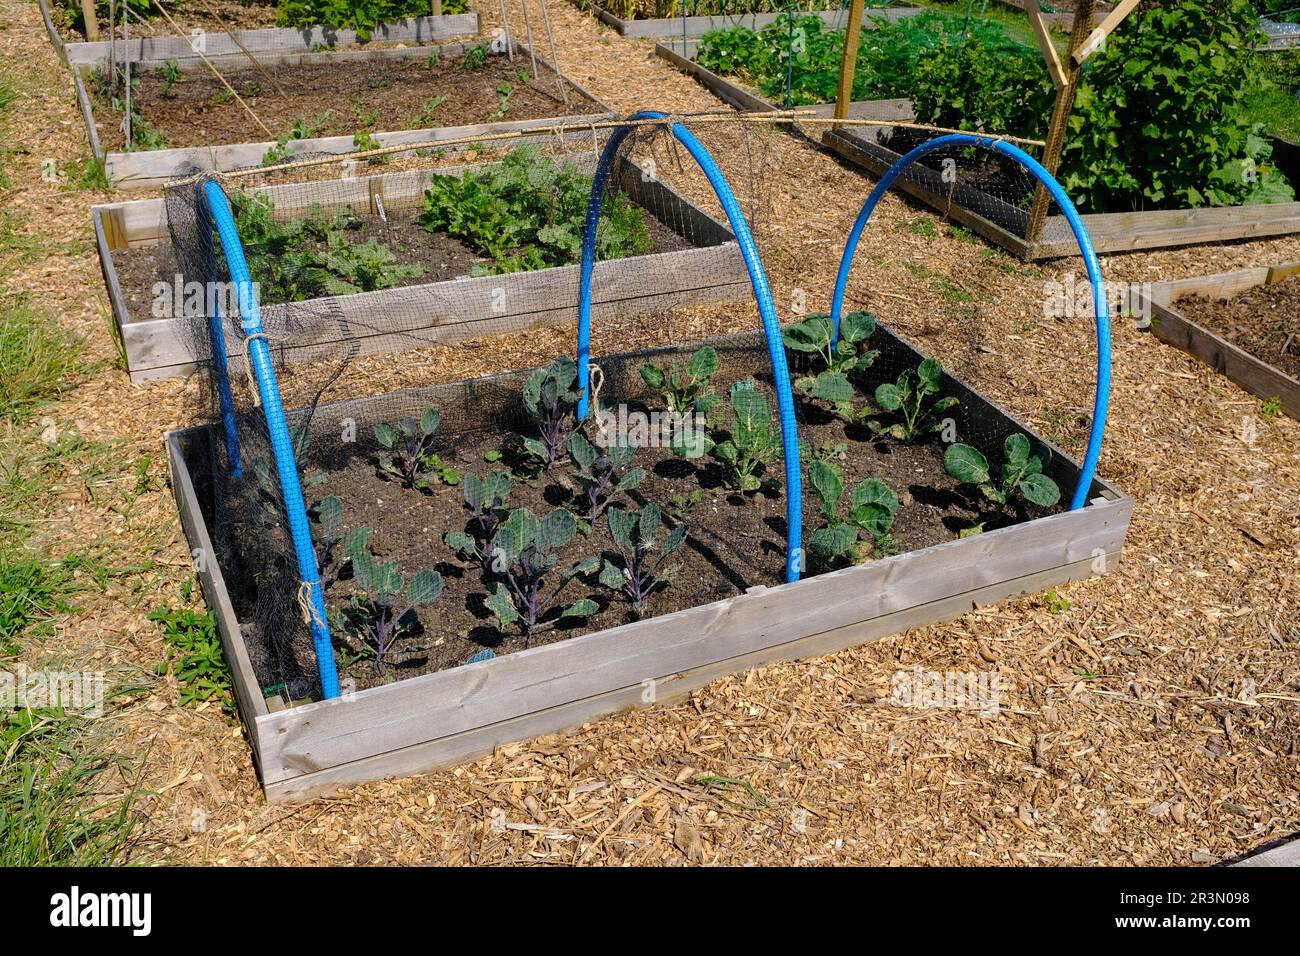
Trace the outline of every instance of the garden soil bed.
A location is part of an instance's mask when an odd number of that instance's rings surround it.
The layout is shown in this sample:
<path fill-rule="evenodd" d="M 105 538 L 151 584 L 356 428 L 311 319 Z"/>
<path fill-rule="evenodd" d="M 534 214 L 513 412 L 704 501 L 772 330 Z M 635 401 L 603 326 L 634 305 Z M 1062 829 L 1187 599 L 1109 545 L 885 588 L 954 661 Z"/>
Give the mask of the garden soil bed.
<path fill-rule="evenodd" d="M 460 488 L 439 486 L 433 494 L 422 494 L 379 478 L 374 456 L 362 454 L 328 475 L 322 488 L 343 500 L 346 532 L 361 526 L 370 528 L 377 558 L 399 561 L 406 572 L 435 567 L 444 577 L 446 589 L 437 603 L 420 611 L 422 633 L 399 641 L 381 671 L 365 660 L 343 671 L 362 688 L 459 665 L 486 647 L 500 655 L 525 648 L 524 639 L 513 631 L 503 639 L 484 603 L 490 576 L 456 558 L 442 540 L 447 531 L 465 531 L 469 514 Z M 775 586 L 784 581 L 786 508 L 783 493 L 773 487 L 746 496 L 723 488 L 718 464 L 709 457 L 691 460 L 676 457 L 668 449 L 639 449 L 631 466 L 645 469 L 649 475 L 636 489 L 614 501 L 624 511 L 652 501 L 667 513 L 676 497 L 702 490 L 701 500 L 686 513 L 687 544 L 669 560 L 681 569 L 670 587 L 650 599 L 647 618 L 735 596 L 756 585 Z M 874 439 L 864 425 L 849 426 L 804 403 L 798 404 L 800 438 L 814 450 L 826 442 L 846 444 L 846 458 L 839 462 L 848 489 L 873 476 L 884 480 L 902 499 L 892 533 L 900 553 L 952 540 L 979 517 L 943 466 L 943 447 L 936 441 L 913 445 Z M 602 610 L 576 626 L 539 631 L 531 647 L 637 620 L 624 598 L 592 583 L 576 580 L 565 589 L 560 607 L 585 596 L 596 600 Z M 527 507 L 539 516 L 573 501 L 576 487 L 569 478 L 567 460 L 531 485 L 514 480 L 510 506 Z M 440 458 L 460 471 L 481 474 L 498 465 L 485 464 L 483 453 L 509 447 L 509 434 L 476 432 L 438 442 Z M 565 551 L 559 567 L 614 550 L 607 524 L 602 518 L 590 538 L 578 535 Z M 332 611 L 345 604 L 353 589 L 351 579 L 343 579 L 325 592 Z M 806 530 L 820 525 L 816 497 L 805 491 L 803 515 Z M 294 650 L 299 662 L 312 660 L 311 642 L 305 631 L 295 639 Z M 732 382 L 723 379 L 718 390 L 724 393 Z M 1050 513 L 1035 508 L 1025 518 Z M 768 475 L 780 479 L 780 463 Z M 770 387 L 760 379 L 773 404 Z"/>
<path fill-rule="evenodd" d="M 392 216 L 387 223 L 377 219 L 358 218 L 348 232 L 355 246 L 373 238 L 387 246 L 395 255 L 399 265 L 418 265 L 424 270 L 421 275 L 401 279 L 394 287 L 399 288 L 468 277 L 474 265 L 490 261 L 445 232 L 431 232 L 421 226 L 416 219 Z M 170 299 L 158 315 L 154 313 L 153 285 L 160 280 L 167 280 L 174 269 L 172 247 L 165 243 L 117 249 L 113 254 L 113 262 L 131 321 L 173 318 Z M 644 219 L 652 244 L 649 254 L 691 249 L 691 243 L 653 216 L 647 214 Z M 317 242 L 316 247 L 323 252 L 323 243 Z"/>
<path fill-rule="evenodd" d="M 1221 336 L 1262 361 L 1295 378 L 1300 378 L 1300 279 L 1292 278 L 1275 285 L 1258 287 L 1238 294 L 1226 300 L 1218 300 L 1203 296 L 1190 296 L 1179 300 L 1178 309 L 1186 318 Z"/>
<path fill-rule="evenodd" d="M 360 132 L 465 126 L 492 121 L 532 120 L 562 114 L 597 114 L 605 110 L 570 86 L 567 108 L 556 90 L 555 75 L 539 63 L 540 77 L 523 84 L 518 71 L 530 68 L 526 57 L 489 56 L 481 68 L 465 71 L 463 54 L 440 56 L 431 69 L 426 55 L 417 50 L 409 58 L 290 64 L 268 67 L 282 93 L 271 87 L 266 75 L 251 67 L 224 71 L 227 80 L 273 133 L 288 134 L 298 120 L 313 127 L 315 137 L 351 135 Z M 213 102 L 226 88 L 206 70 L 187 69 L 168 91 L 164 78 L 153 69 L 142 73 L 132 107 L 164 140 L 165 148 L 232 144 L 258 140 L 264 136 L 237 101 Z M 106 96 L 95 95 L 96 126 L 102 143 L 111 151 L 125 148 L 124 134 Z M 498 88 L 507 83 L 512 87 L 508 110 L 501 116 Z M 425 115 L 426 106 L 438 96 L 446 99 Z"/>

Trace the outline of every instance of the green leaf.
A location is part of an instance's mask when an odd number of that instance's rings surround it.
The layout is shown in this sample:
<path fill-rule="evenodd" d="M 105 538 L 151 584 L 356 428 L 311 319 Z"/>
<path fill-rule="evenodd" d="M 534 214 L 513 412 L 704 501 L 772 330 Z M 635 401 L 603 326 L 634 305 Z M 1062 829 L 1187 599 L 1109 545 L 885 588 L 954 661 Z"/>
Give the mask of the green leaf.
<path fill-rule="evenodd" d="M 828 517 L 834 516 L 843 491 L 842 477 L 838 468 L 832 464 L 821 460 L 814 460 L 810 463 L 808 471 L 810 483 L 814 492 L 822 502 L 822 512 Z"/>
<path fill-rule="evenodd" d="M 642 469 L 632 469 L 625 474 L 615 487 L 615 493 L 625 492 L 634 489 L 644 480 L 647 475 L 646 471 Z"/>
<path fill-rule="evenodd" d="M 635 512 L 626 512 L 616 507 L 610 507 L 607 512 L 607 520 L 611 536 L 618 547 L 626 553 L 630 554 L 635 551 L 634 536 L 638 517 Z"/>
<path fill-rule="evenodd" d="M 884 504 L 872 502 L 859 505 L 854 507 L 851 514 L 851 519 L 853 524 L 869 533 L 874 538 L 879 539 L 888 533 L 893 524 L 894 512 Z"/>
<path fill-rule="evenodd" d="M 526 451 L 530 454 L 543 459 L 548 458 L 548 452 L 544 443 L 537 439 L 529 437 L 523 437 L 523 445 Z"/>
<path fill-rule="evenodd" d="M 537 526 L 536 539 L 536 550 L 543 554 L 555 554 L 571 541 L 576 533 L 576 520 L 572 512 L 558 509 L 549 513 Z"/>
<path fill-rule="evenodd" d="M 398 438 L 397 432 L 390 424 L 384 423 L 380 423 L 374 427 L 374 434 L 377 441 L 384 447 L 390 449 L 396 445 Z"/>
<path fill-rule="evenodd" d="M 662 553 L 665 557 L 677 550 L 684 542 L 687 536 L 688 528 L 685 524 L 679 524 L 671 530 L 667 536 L 663 548 Z"/>
<path fill-rule="evenodd" d="M 1004 454 L 1008 465 L 1018 469 L 1024 466 L 1030 456 L 1031 448 L 1028 438 L 1022 433 L 1013 433 L 1007 437 L 1004 443 Z"/>
<path fill-rule="evenodd" d="M 646 385 L 655 390 L 663 390 L 666 380 L 663 370 L 649 362 L 645 362 L 640 369 L 640 375 Z"/>
<path fill-rule="evenodd" d="M 1052 507 L 1059 502 L 1061 495 L 1060 489 L 1052 479 L 1040 473 L 1028 475 L 1021 480 L 1018 486 L 1021 492 L 1027 500 L 1041 507 Z"/>
<path fill-rule="evenodd" d="M 605 560 L 601 566 L 599 577 L 599 583 L 614 590 L 621 590 L 625 583 L 625 578 L 621 569 L 612 562 Z"/>
<path fill-rule="evenodd" d="M 444 583 L 441 574 L 435 570 L 422 570 L 412 577 L 407 588 L 407 595 L 409 603 L 415 607 L 423 606 L 433 603 L 442 594 Z"/>
<path fill-rule="evenodd" d="M 942 366 L 935 358 L 925 358 L 918 368 L 919 383 L 922 394 L 933 394 L 939 390 L 942 379 Z"/>
<path fill-rule="evenodd" d="M 343 553 L 345 557 L 354 559 L 359 555 L 364 553 L 369 541 L 371 532 L 369 528 L 364 526 L 355 529 L 346 536 L 344 543 Z"/>
<path fill-rule="evenodd" d="M 945 466 L 949 474 L 960 482 L 978 484 L 988 482 L 990 478 L 987 459 L 977 450 L 970 446 L 960 443 L 950 444 L 945 453 Z"/>
<path fill-rule="evenodd" d="M 814 386 L 811 392 L 812 397 L 837 404 L 851 401 L 855 396 L 855 391 L 848 379 L 842 372 L 834 371 L 825 371 L 818 375 Z"/>
<path fill-rule="evenodd" d="M 491 593 L 485 599 L 485 605 L 498 619 L 500 628 L 503 629 L 520 619 L 520 615 L 515 606 L 512 597 L 504 584 L 498 582 Z"/>
<path fill-rule="evenodd" d="M 338 529 L 342 522 L 343 516 L 343 506 L 341 501 L 338 497 L 331 495 L 322 499 L 316 509 L 320 524 L 325 531 L 332 532 Z"/>
<path fill-rule="evenodd" d="M 687 370 L 692 379 L 699 381 L 709 378 L 717 371 L 719 362 L 717 350 L 710 346 L 704 346 L 695 352 L 690 359 Z"/>
<path fill-rule="evenodd" d="M 882 480 L 878 478 L 872 478 L 863 482 L 856 487 L 852 495 L 852 506 L 855 510 L 865 505 L 879 505 L 892 515 L 900 506 L 900 500 L 894 491 Z"/>
<path fill-rule="evenodd" d="M 587 438 L 580 433 L 575 432 L 570 438 L 567 444 L 567 450 L 580 471 L 584 473 L 588 473 L 600 454 Z"/>
<path fill-rule="evenodd" d="M 571 618 L 583 619 L 590 616 L 599 610 L 599 605 L 593 600 L 585 598 L 572 603 L 561 611 L 560 619 Z"/>
<path fill-rule="evenodd" d="M 537 537 L 539 525 L 538 519 L 527 509 L 519 508 L 511 511 L 496 533 L 493 543 L 506 557 L 508 561 L 513 562 L 526 550 L 533 545 Z"/>
<path fill-rule="evenodd" d="M 854 527 L 844 524 L 838 524 L 833 526 L 817 528 L 809 537 L 809 549 L 814 556 L 827 563 L 856 557 L 857 531 Z"/>
<path fill-rule="evenodd" d="M 874 332 L 876 328 L 876 319 L 870 312 L 862 311 L 855 311 L 843 316 L 840 325 L 840 334 L 842 339 L 856 345 L 868 339 Z"/>
<path fill-rule="evenodd" d="M 662 524 L 662 516 L 661 511 L 655 503 L 649 503 L 643 508 L 639 517 L 637 543 L 642 550 L 651 550 L 654 546 L 659 530 Z"/>
<path fill-rule="evenodd" d="M 450 531 L 444 534 L 444 543 L 454 551 L 463 554 L 474 554 L 476 551 L 476 546 L 474 540 L 467 534 L 463 532 Z"/>
<path fill-rule="evenodd" d="M 752 380 L 740 380 L 733 385 L 730 394 L 731 403 L 735 412 L 738 426 L 746 431 L 750 431 L 767 426 L 771 421 L 771 410 L 766 397 L 758 390 Z"/>
<path fill-rule="evenodd" d="M 891 383 L 883 383 L 876 388 L 875 395 L 876 404 L 882 409 L 888 411 L 896 411 L 901 407 L 903 399 L 902 394 L 896 385 Z"/>
<path fill-rule="evenodd" d="M 679 427 L 674 429 L 673 433 L 670 439 L 670 449 L 676 456 L 691 459 L 702 457 L 714 448 L 714 443 L 703 428 Z"/>
<path fill-rule="evenodd" d="M 440 414 L 434 409 L 430 408 L 425 412 L 420 421 L 420 431 L 426 437 L 432 435 L 437 429 L 441 420 Z"/>

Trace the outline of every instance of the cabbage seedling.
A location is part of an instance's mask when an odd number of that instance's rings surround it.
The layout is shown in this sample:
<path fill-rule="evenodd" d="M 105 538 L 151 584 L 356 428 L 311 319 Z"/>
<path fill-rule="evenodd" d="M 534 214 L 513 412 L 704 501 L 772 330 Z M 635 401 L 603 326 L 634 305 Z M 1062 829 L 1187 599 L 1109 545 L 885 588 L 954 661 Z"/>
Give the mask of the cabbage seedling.
<path fill-rule="evenodd" d="M 526 647 L 542 619 L 552 608 L 566 585 L 576 577 L 596 570 L 599 563 L 596 557 L 584 558 L 560 576 L 549 593 L 544 593 L 560 558 L 560 553 L 576 534 L 576 519 L 568 511 L 556 510 L 540 520 L 527 509 L 519 508 L 511 511 L 494 536 L 490 568 L 504 579 L 497 582 L 485 602 L 488 609 L 497 617 L 499 629 L 505 632 L 514 623 L 523 630 Z M 598 605 L 590 599 L 581 599 L 561 609 L 556 620 L 585 618 L 598 611 Z"/>
<path fill-rule="evenodd" d="M 620 476 L 619 472 L 629 464 L 635 452 L 631 446 L 619 444 L 601 448 L 594 446 L 581 432 L 574 432 L 567 444 L 568 452 L 576 468 L 575 476 L 581 487 L 580 502 L 584 515 L 588 534 L 611 500 L 617 495 L 636 488 L 646 476 L 646 471 L 638 468 L 628 470 Z"/>
<path fill-rule="evenodd" d="M 829 403 L 838 416 L 848 421 L 857 416 L 852 407 L 856 392 L 849 379 L 850 373 L 870 367 L 879 355 L 879 350 L 865 350 L 866 342 L 877 326 L 872 313 L 859 311 L 850 313 L 842 318 L 838 340 L 832 349 L 833 326 L 829 315 L 820 313 L 811 315 L 802 322 L 789 327 L 782 333 L 785 346 L 809 356 L 812 362 L 824 366 L 816 375 L 797 377 L 794 382 L 795 388 L 812 398 Z"/>
<path fill-rule="evenodd" d="M 647 361 L 641 366 L 640 373 L 642 379 L 650 388 L 662 392 L 667 409 L 682 415 L 694 413 L 706 414 L 721 402 L 721 397 L 713 390 L 711 380 L 719 365 L 718 354 L 712 346 L 704 346 L 692 354 L 684 370 L 677 363 L 665 368 Z"/>
<path fill-rule="evenodd" d="M 845 490 L 840 468 L 825 460 L 815 460 L 809 464 L 809 483 L 820 504 L 820 511 L 825 523 L 809 536 L 809 555 L 818 566 L 827 569 L 855 562 L 859 559 L 859 543 L 862 533 L 868 537 L 875 552 L 884 554 L 894 550 L 890 532 L 901 501 L 883 480 L 872 478 L 864 481 L 851 492 L 847 518 L 841 517 L 840 504 Z"/>
<path fill-rule="evenodd" d="M 687 525 L 679 524 L 668 532 L 661 545 L 658 539 L 662 521 L 660 509 L 651 502 L 640 511 L 625 511 L 613 506 L 607 512 L 608 525 L 617 553 L 617 562 L 606 558 L 602 561 L 598 579 L 601 584 L 626 596 L 631 602 L 637 616 L 643 614 L 649 597 L 656 591 L 666 587 L 676 572 L 675 568 L 663 569 L 663 563 L 686 541 Z"/>
<path fill-rule="evenodd" d="M 419 420 L 407 416 L 394 424 L 382 423 L 374 427 L 374 434 L 378 443 L 393 454 L 380 454 L 378 461 L 381 476 L 400 482 L 403 486 L 423 490 L 428 490 L 436 479 L 453 486 L 460 482 L 459 472 L 443 463 L 432 450 L 433 437 L 440 423 L 440 414 L 434 409 L 428 409 Z"/>
<path fill-rule="evenodd" d="M 468 532 L 447 532 L 444 536 L 445 544 L 462 555 L 486 565 L 491 557 L 491 543 L 498 529 L 509 513 L 506 506 L 511 490 L 511 479 L 509 473 L 495 468 L 482 479 L 472 473 L 467 473 L 464 477 L 463 491 L 465 503 L 472 513 Z"/>
<path fill-rule="evenodd" d="M 942 380 L 942 367 L 935 358 L 926 358 L 916 370 L 908 369 L 902 372 L 896 383 L 882 383 L 875 391 L 876 404 L 885 412 L 897 412 L 902 421 L 883 427 L 873 421 L 872 429 L 904 442 L 911 442 L 919 437 L 939 432 L 942 428 L 941 414 L 960 403 L 958 399 L 952 396 L 940 398 L 926 405 L 926 398 L 939 392 Z"/>
<path fill-rule="evenodd" d="M 1013 433 L 1006 438 L 1003 448 L 1005 461 L 999 476 L 995 477 L 985 456 L 975 448 L 961 443 L 951 443 L 945 454 L 945 465 L 949 474 L 963 484 L 974 484 L 982 496 L 993 505 L 997 513 L 1006 513 L 1018 495 L 1029 503 L 1046 508 L 1056 505 L 1061 497 L 1060 489 L 1054 481 L 1043 473 L 1047 459 L 1031 453 L 1030 439 L 1023 433 Z"/>
<path fill-rule="evenodd" d="M 436 570 L 421 570 L 406 581 L 395 561 L 377 562 L 369 551 L 364 548 L 352 556 L 354 579 L 360 591 L 341 612 L 342 629 L 359 641 L 365 653 L 372 658 L 376 669 L 381 667 L 396 641 L 415 631 L 418 625 L 417 608 L 432 604 L 443 592 L 443 579 Z"/>
<path fill-rule="evenodd" d="M 724 467 L 724 483 L 727 488 L 747 492 L 758 490 L 762 484 L 759 474 L 779 456 L 780 447 L 772 428 L 772 412 L 766 397 L 757 389 L 753 380 L 740 380 L 734 384 L 730 392 L 730 400 L 733 416 L 728 438 L 714 444 L 713 453 Z"/>
<path fill-rule="evenodd" d="M 544 472 L 549 474 L 576 426 L 576 407 L 581 396 L 577 388 L 577 364 L 566 356 L 559 356 L 544 368 L 536 370 L 526 380 L 523 392 L 523 403 L 526 412 L 538 429 L 539 437 L 522 437 L 524 450 L 540 461 Z"/>

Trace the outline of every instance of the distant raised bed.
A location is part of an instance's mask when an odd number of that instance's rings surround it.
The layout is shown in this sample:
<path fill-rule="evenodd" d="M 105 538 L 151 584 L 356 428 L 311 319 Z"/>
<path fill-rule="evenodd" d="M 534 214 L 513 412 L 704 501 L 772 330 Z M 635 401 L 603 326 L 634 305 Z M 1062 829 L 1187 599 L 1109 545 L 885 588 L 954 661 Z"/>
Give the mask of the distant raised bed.
<path fill-rule="evenodd" d="M 770 398 L 774 387 L 763 336 L 752 333 L 636 353 L 602 355 L 604 408 L 664 409 L 662 382 L 646 366 L 704 377 L 713 397 L 706 428 L 720 443 L 705 457 L 679 456 L 655 442 L 618 467 L 641 469 L 639 480 L 610 486 L 600 519 L 580 527 L 592 506 L 565 458 L 544 470 L 530 466 L 514 433 L 536 435 L 540 394 L 563 395 L 573 371 L 515 372 L 319 406 L 309 415 L 312 435 L 333 435 L 345 419 L 356 429 L 356 442 L 313 441 L 298 462 L 320 498 L 312 538 L 354 568 L 325 587 L 345 694 L 313 703 L 313 663 L 270 498 L 221 474 L 220 426 L 168 433 L 167 444 L 177 501 L 190 546 L 204 556 L 199 576 L 217 622 L 268 801 L 301 799 L 362 782 L 423 772 L 475 758 L 502 744 L 560 731 L 626 708 L 669 703 L 712 680 L 773 662 L 821 655 L 966 613 L 977 607 L 1110 571 L 1120 558 L 1134 502 L 1101 481 L 1092 482 L 1085 507 L 1068 511 L 1042 490 L 1073 489 L 1080 466 L 969 387 L 935 368 L 926 372 L 964 444 L 943 445 L 937 433 L 894 438 L 888 417 L 872 432 L 858 414 L 850 425 L 809 396 L 798 401 L 799 435 L 812 448 L 831 448 L 830 457 L 809 464 L 811 494 L 803 499 L 810 572 L 794 583 L 782 583 L 786 554 Z M 441 469 L 457 468 L 459 486 L 440 480 L 424 491 L 381 480 L 387 423 L 419 415 Z M 858 401 L 923 365 L 923 357 L 881 325 L 856 344 L 873 349 L 871 365 L 849 387 Z M 369 646 L 357 614 L 370 607 L 378 570 L 402 595 L 388 600 L 406 622 L 394 641 Z M 986 461 L 994 461 L 1000 488 L 1009 482 L 1039 504 L 1006 497 L 995 521 L 958 462 Z M 763 455 L 751 484 L 735 482 L 735 467 Z M 595 437 L 595 423 L 576 423 L 570 406 L 557 420 Z M 290 428 L 307 425 L 306 412 L 290 413 Z M 345 536 L 350 544 L 335 553 L 327 541 Z"/>
<path fill-rule="evenodd" d="M 282 224 L 309 219 L 344 238 L 353 250 L 373 240 L 394 256 L 377 290 L 303 300 L 262 272 L 261 238 L 250 234 L 244 237 L 256 281 L 263 283 L 264 313 L 270 330 L 292 324 L 295 332 L 276 343 L 285 362 L 308 362 L 339 353 L 345 337 L 362 353 L 392 352 L 576 319 L 577 264 L 474 277 L 491 260 L 443 231 L 423 229 L 417 219 L 435 170 L 425 170 L 264 188 L 253 191 L 270 202 L 272 219 Z M 593 316 L 632 315 L 694 303 L 732 300 L 747 294 L 747 274 L 731 231 L 658 179 L 622 158 L 613 178 L 630 201 L 633 214 L 644 221 L 649 251 L 596 263 Z M 187 375 L 208 352 L 191 319 L 176 318 L 172 301 L 157 302 L 154 283 L 172 281 L 176 255 L 167 219 L 169 204 L 159 199 L 94 206 L 92 216 L 107 290 L 133 382 Z M 438 174 L 458 176 L 492 167 L 483 165 L 436 170 Z M 591 159 L 577 165 L 589 174 Z"/>
<path fill-rule="evenodd" d="M 829 26 L 842 25 L 848 15 L 839 2 L 821 3 L 801 3 L 790 11 L 780 10 L 772 13 L 770 2 L 708 4 L 700 3 L 642 5 L 634 3 L 616 13 L 601 4 L 601 0 L 579 0 L 578 4 L 622 35 L 637 38 L 650 38 L 672 36 L 698 37 L 715 30 L 736 26 L 757 29 L 787 17 L 793 12 L 797 16 L 818 16 Z M 883 0 L 867 0 L 866 7 L 870 15 L 895 20 L 919 14 L 923 9 Z M 682 8 L 701 11 L 717 5 L 725 11 L 686 16 L 652 16 L 658 6 L 673 10 Z M 750 12 L 753 8 L 768 8 Z"/>
<path fill-rule="evenodd" d="M 1276 411 L 1300 420 L 1300 277 L 1300 263 L 1290 263 L 1159 283 L 1150 292 L 1151 331 L 1162 341 L 1191 353 Z"/>
<path fill-rule="evenodd" d="M 241 52 L 209 58 L 265 125 L 280 137 L 272 142 L 225 86 L 200 61 L 148 61 L 134 65 L 139 81 L 133 91 L 131 144 L 125 143 L 123 101 L 104 88 L 100 68 L 76 67 L 76 88 L 94 153 L 104 162 L 109 181 L 122 188 L 158 186 L 173 178 L 202 171 L 222 171 L 281 162 L 300 154 L 343 154 L 363 148 L 426 143 L 610 117 L 612 112 L 582 88 L 537 60 L 538 76 L 533 77 L 528 49 L 515 45 L 513 56 L 490 53 L 487 43 L 313 53 L 269 53 L 258 57 L 259 70 Z"/>
<path fill-rule="evenodd" d="M 101 64 L 111 53 L 121 59 L 141 60 L 196 59 L 199 52 L 209 56 L 241 52 L 241 48 L 256 54 L 278 52 L 311 52 L 325 47 L 342 48 L 359 43 L 424 44 L 478 34 L 480 17 L 460 2 L 458 12 L 450 2 L 443 7 L 448 13 L 436 16 L 414 15 L 375 25 L 368 30 L 326 25 L 298 26 L 277 26 L 277 5 L 253 0 L 224 0 L 219 4 L 177 2 L 168 4 L 168 11 L 186 36 L 178 36 L 175 29 L 161 16 L 144 25 L 132 16 L 129 42 L 123 39 L 120 26 L 110 45 L 105 4 L 100 4 L 98 40 L 88 40 L 81 15 L 81 0 L 37 0 L 50 40 L 70 66 Z"/>

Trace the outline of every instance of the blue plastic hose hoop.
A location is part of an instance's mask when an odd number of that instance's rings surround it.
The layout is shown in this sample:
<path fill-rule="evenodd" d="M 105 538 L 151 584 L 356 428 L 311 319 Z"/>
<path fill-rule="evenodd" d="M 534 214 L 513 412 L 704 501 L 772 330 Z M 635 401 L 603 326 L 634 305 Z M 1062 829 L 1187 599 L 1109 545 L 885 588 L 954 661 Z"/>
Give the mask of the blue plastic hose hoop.
<path fill-rule="evenodd" d="M 831 310 L 834 334 L 837 338 L 849 273 L 862 232 L 880 200 L 899 176 L 911 165 L 925 155 L 952 145 L 974 145 L 1002 154 L 1016 161 L 1030 172 L 1047 190 L 1068 221 L 1083 257 L 1093 293 L 1097 343 L 1097 379 L 1090 436 L 1084 460 L 1072 499 L 1071 510 L 1078 510 L 1086 505 L 1098 462 L 1106 426 L 1111 383 L 1111 344 L 1110 319 L 1105 285 L 1089 233 L 1074 205 L 1057 180 L 1036 159 L 1008 142 L 967 134 L 948 134 L 920 145 L 902 157 L 885 173 L 867 199 L 848 236 L 836 279 Z"/>
<path fill-rule="evenodd" d="M 234 410 L 233 397 L 228 374 L 228 357 L 220 309 L 220 297 L 213 295 L 213 313 L 208 316 L 210 344 L 225 438 L 227 465 L 233 477 L 238 478 L 242 476 L 243 471 Z M 214 247 L 212 241 L 210 216 L 199 223 L 199 240 L 207 264 L 207 274 L 215 279 L 216 272 Z M 200 196 L 196 196 L 199 210 L 207 209 Z"/>
<path fill-rule="evenodd" d="M 779 321 L 766 276 L 751 233 L 727 180 L 707 150 L 690 131 L 676 122 L 671 130 L 695 160 L 708 179 L 728 219 L 745 263 L 762 320 L 776 387 L 783 448 L 786 485 L 787 536 L 786 579 L 790 583 L 799 579 L 803 562 L 802 541 L 802 494 L 801 471 L 793 397 Z M 594 175 L 587 213 L 580 272 L 578 357 L 579 420 L 585 420 L 588 410 L 587 390 L 590 348 L 591 298 L 596 236 L 600 212 L 614 157 L 632 127 L 622 126 L 611 135 L 601 155 Z M 662 119 L 666 114 L 646 110 L 631 116 L 629 120 Z"/>
<path fill-rule="evenodd" d="M 301 580 L 307 588 L 312 611 L 309 624 L 317 661 L 323 697 L 328 700 L 339 696 L 338 678 L 330 637 L 315 551 L 312 541 L 292 443 L 250 274 L 227 197 L 217 181 L 208 179 L 203 188 L 232 279 L 236 284 L 248 360 L 252 365 L 265 415 Z"/>

